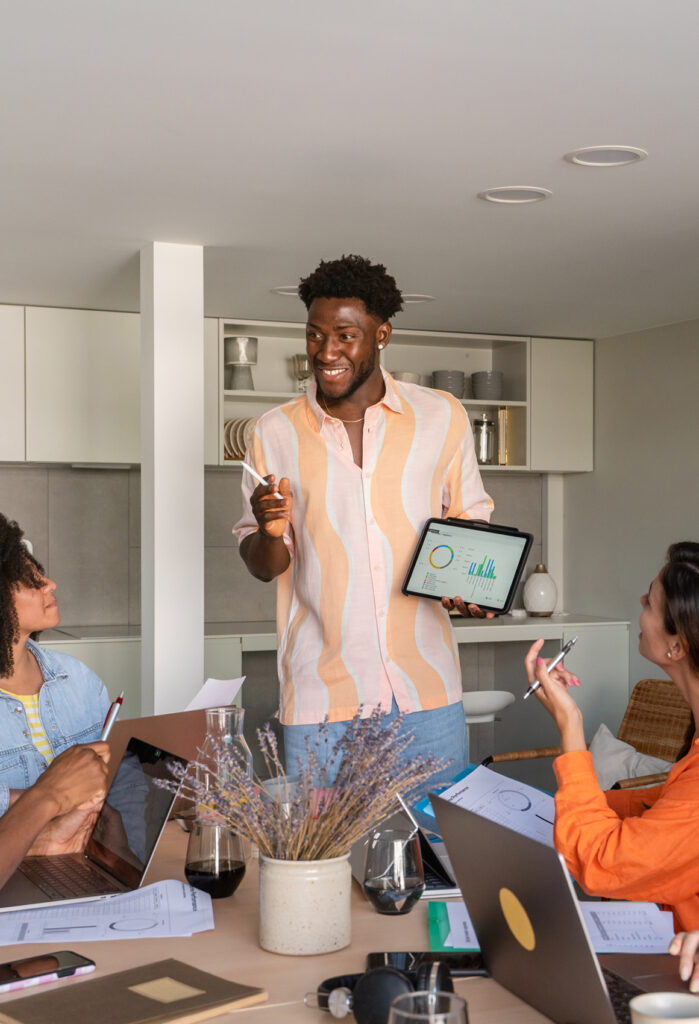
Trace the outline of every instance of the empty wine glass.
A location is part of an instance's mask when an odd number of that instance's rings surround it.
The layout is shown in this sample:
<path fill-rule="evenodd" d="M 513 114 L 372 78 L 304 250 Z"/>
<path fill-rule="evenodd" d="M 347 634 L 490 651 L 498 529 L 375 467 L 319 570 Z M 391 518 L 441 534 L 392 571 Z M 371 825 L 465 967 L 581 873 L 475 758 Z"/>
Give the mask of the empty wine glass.
<path fill-rule="evenodd" d="M 388 1024 L 468 1024 L 467 1004 L 464 999 L 452 993 L 419 991 L 406 993 L 397 997 L 392 1001 L 388 1018 Z"/>
<path fill-rule="evenodd" d="M 420 897 L 424 889 L 424 873 L 418 833 L 401 830 L 390 829 L 374 832 L 368 845 L 363 888 L 367 896 L 376 910 L 384 914 L 404 914 L 409 912 Z"/>
<path fill-rule="evenodd" d="M 303 393 L 307 392 L 308 382 L 312 375 L 312 371 L 308 354 L 302 353 L 300 354 L 295 354 L 292 359 L 293 365 L 293 375 L 296 382 L 296 388 L 297 392 Z"/>

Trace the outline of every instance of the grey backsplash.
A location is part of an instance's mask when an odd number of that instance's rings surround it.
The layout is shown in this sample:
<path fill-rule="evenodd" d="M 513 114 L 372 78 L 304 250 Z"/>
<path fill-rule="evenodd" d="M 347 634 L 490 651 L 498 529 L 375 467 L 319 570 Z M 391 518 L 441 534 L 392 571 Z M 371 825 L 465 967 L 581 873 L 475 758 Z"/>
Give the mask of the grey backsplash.
<path fill-rule="evenodd" d="M 58 585 L 57 593 L 64 625 L 134 625 L 140 622 L 140 470 L 70 468 L 66 467 L 0 466 L 0 511 L 17 520 L 33 543 L 37 557 Z M 208 622 L 271 620 L 275 614 L 275 586 L 252 579 L 241 560 L 231 530 L 241 511 L 240 471 L 226 467 L 205 470 L 205 617 Z M 535 474 L 485 473 L 484 482 L 496 505 L 493 521 L 516 526 L 535 535 L 526 575 L 541 556 L 542 514 L 542 476 Z"/>

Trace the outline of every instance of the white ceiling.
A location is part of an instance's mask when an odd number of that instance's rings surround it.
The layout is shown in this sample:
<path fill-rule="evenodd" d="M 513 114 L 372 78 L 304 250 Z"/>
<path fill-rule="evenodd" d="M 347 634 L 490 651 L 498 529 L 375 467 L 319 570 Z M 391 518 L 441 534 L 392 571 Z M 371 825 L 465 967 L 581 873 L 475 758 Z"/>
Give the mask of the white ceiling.
<path fill-rule="evenodd" d="M 269 294 L 271 286 L 293 284 L 323 259 L 354 251 L 386 263 L 404 291 L 432 293 L 438 301 L 408 308 L 396 321 L 403 326 L 560 336 L 605 336 L 699 317 L 699 132 L 697 128 L 699 3 L 692 0 L 377 0 L 0 0 L 0 232 L 0 302 L 138 309 L 138 249 L 150 239 L 205 244 L 206 313 L 254 318 L 303 319 L 299 301 Z M 639 165 L 599 170 L 572 166 L 562 156 L 576 147 L 606 144 L 641 145 L 651 155 Z M 514 184 L 546 186 L 555 194 L 545 202 L 519 207 L 494 206 L 475 198 L 484 187 Z"/>

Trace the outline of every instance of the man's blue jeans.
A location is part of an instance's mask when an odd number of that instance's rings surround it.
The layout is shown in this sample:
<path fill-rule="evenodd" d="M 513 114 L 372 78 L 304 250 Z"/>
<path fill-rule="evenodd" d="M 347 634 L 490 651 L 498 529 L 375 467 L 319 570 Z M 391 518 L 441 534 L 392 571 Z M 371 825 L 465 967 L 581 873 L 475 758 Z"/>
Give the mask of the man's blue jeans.
<path fill-rule="evenodd" d="M 405 752 L 405 758 L 410 759 L 418 754 L 433 755 L 441 760 L 451 760 L 450 766 L 432 776 L 429 783 L 430 788 L 449 781 L 467 766 L 468 745 L 465 719 L 462 703 L 458 702 L 444 707 L 405 715 L 399 735 L 413 733 L 414 739 Z M 304 765 L 306 761 L 306 736 L 313 746 L 319 725 L 284 725 L 283 730 L 284 735 L 286 772 L 290 775 L 297 774 L 299 761 Z M 333 748 L 348 726 L 347 722 L 329 723 L 328 731 L 329 748 Z M 387 724 L 400 714 L 394 699 L 390 711 L 385 720 Z M 328 778 L 331 783 L 339 765 L 330 763 Z"/>

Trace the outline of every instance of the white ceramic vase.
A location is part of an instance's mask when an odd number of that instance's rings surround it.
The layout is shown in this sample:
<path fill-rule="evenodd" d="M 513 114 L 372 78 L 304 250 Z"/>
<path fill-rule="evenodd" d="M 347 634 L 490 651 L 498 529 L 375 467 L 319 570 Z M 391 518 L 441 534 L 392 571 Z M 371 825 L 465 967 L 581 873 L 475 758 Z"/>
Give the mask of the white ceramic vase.
<path fill-rule="evenodd" d="M 524 607 L 530 616 L 540 616 L 544 617 L 552 615 L 557 601 L 557 586 L 543 563 L 538 563 L 524 584 L 523 593 L 523 601 Z"/>
<path fill-rule="evenodd" d="M 260 898 L 259 938 L 261 948 L 271 952 L 290 955 L 311 955 L 334 951 L 349 946 L 351 939 L 351 872 L 348 854 L 340 857 L 316 861 L 292 861 L 267 858 L 261 854 L 259 858 Z"/>

